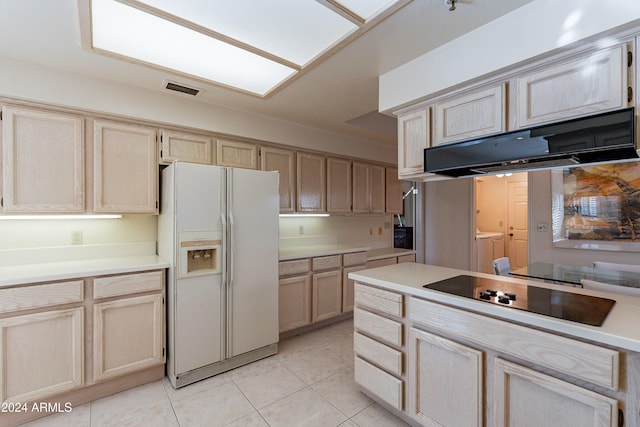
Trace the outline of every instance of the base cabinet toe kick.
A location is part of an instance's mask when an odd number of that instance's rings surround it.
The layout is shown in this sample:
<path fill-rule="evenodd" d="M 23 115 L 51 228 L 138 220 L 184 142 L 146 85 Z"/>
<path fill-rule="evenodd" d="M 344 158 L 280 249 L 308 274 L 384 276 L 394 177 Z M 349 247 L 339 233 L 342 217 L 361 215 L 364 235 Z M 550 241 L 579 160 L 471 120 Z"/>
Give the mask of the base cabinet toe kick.
<path fill-rule="evenodd" d="M 564 427 L 569 425 L 592 426 L 640 426 L 640 354 L 514 323 L 442 304 L 420 297 L 357 281 L 355 287 L 354 334 L 355 380 L 367 395 L 412 425 L 472 426 Z"/>

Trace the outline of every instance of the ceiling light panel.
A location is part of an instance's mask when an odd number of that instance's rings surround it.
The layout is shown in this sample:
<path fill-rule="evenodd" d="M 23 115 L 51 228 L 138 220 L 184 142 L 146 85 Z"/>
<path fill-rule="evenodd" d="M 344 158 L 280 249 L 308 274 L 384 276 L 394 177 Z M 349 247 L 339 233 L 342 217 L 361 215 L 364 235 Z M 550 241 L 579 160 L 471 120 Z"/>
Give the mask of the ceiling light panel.
<path fill-rule="evenodd" d="M 356 30 L 357 26 L 314 0 L 271 0 L 267 1 L 245 0 L 194 0 L 186 1 L 164 0 L 131 0 L 130 3 L 141 3 L 188 21 L 269 53 L 301 66 L 309 62 L 348 35 Z M 378 3 L 386 4 L 390 1 L 372 0 L 378 10 Z"/>
<path fill-rule="evenodd" d="M 263 96 L 271 89 L 292 75 L 296 70 L 174 23 L 113 0 L 92 0 L 92 47 L 108 52 L 208 80 Z"/>
<path fill-rule="evenodd" d="M 379 13 L 397 3 L 397 0 L 334 0 L 335 2 L 340 4 L 366 20 L 368 20 L 379 14 Z"/>

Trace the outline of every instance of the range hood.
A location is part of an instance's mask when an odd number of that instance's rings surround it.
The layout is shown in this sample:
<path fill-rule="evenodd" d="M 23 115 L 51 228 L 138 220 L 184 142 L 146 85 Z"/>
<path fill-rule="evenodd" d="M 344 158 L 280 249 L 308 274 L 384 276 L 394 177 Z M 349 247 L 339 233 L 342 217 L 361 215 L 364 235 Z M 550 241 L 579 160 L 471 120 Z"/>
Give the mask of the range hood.
<path fill-rule="evenodd" d="M 424 150 L 424 171 L 452 177 L 464 177 L 513 171 L 524 171 L 628 160 L 640 158 L 635 142 L 634 108 L 625 109 L 501 134 L 467 141 L 428 148 Z"/>

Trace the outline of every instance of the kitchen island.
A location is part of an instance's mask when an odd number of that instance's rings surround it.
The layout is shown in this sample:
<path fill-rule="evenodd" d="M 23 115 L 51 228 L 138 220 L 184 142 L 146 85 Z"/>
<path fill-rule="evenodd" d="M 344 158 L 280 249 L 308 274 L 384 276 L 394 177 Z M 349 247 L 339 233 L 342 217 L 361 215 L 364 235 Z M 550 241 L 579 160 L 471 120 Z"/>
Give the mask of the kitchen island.
<path fill-rule="evenodd" d="M 616 426 L 623 420 L 625 426 L 640 426 L 640 329 L 636 326 L 640 315 L 640 299 L 533 281 L 413 263 L 404 263 L 350 273 L 349 277 L 356 282 L 354 320 L 355 379 L 370 397 L 414 425 L 475 426 L 565 426 L 569 425 Z M 486 301 L 467 298 L 424 288 L 422 286 L 462 275 L 558 291 L 616 300 L 601 327 L 533 313 Z"/>

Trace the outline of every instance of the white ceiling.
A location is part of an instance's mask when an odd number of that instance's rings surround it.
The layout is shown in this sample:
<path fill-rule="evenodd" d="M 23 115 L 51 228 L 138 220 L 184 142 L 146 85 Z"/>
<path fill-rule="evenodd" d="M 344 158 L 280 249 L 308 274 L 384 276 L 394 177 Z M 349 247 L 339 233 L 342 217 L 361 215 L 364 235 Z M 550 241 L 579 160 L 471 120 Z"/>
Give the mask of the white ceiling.
<path fill-rule="evenodd" d="M 533 0 L 460 0 L 455 11 L 450 12 L 444 0 L 415 0 L 327 59 L 266 99 L 260 98 L 147 67 L 99 55 L 84 49 L 81 45 L 78 0 L 1 0 L 0 5 L 0 54 L 52 67 L 112 80 L 158 91 L 164 91 L 163 82 L 168 80 L 206 90 L 197 99 L 199 101 L 252 112 L 334 131 L 371 141 L 395 145 L 396 141 L 395 121 L 376 112 L 378 103 L 378 76 L 399 66 L 465 33 Z M 184 96 L 167 93 L 166 97 Z"/>

